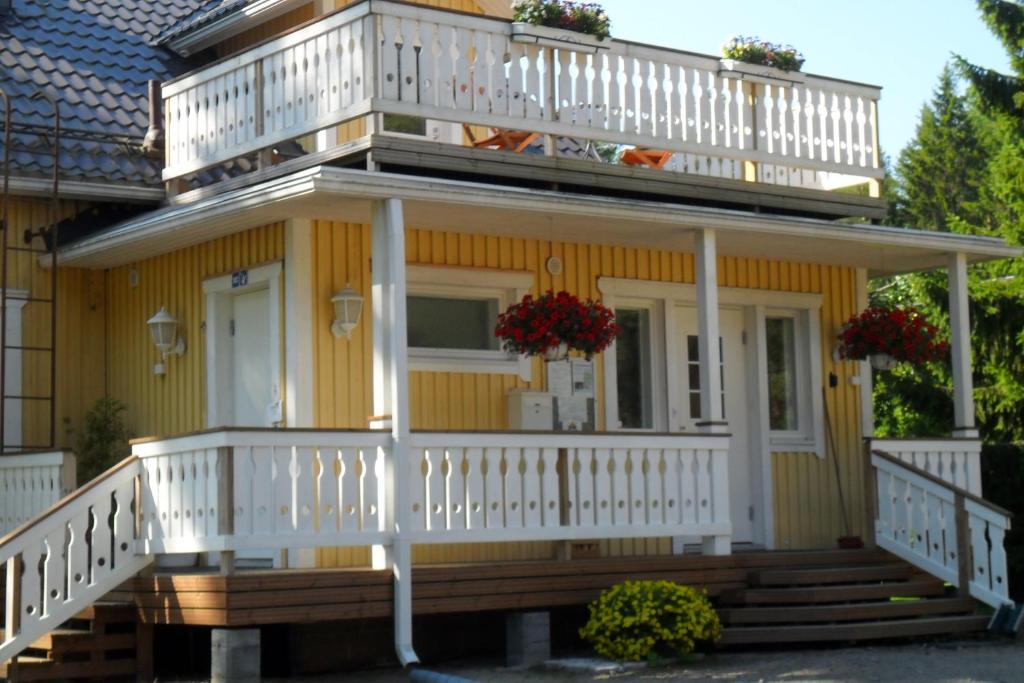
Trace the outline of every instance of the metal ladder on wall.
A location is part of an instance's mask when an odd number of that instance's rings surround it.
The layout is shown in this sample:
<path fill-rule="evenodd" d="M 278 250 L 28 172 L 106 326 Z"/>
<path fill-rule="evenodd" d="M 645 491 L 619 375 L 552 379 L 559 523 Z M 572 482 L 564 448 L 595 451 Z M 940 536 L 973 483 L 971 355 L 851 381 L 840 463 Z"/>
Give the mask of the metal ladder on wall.
<path fill-rule="evenodd" d="M 45 100 L 53 110 L 52 126 L 14 123 L 9 95 L 0 87 L 0 103 L 3 107 L 3 159 L 0 222 L 0 311 L 7 311 L 12 303 L 18 306 L 21 316 L 33 324 L 26 325 L 20 339 L 12 341 L 5 313 L 0 321 L 0 452 L 9 452 L 53 449 L 56 445 L 57 421 L 56 408 L 58 263 L 56 257 L 58 247 L 61 204 L 59 194 L 60 182 L 61 115 L 58 101 L 39 89 L 31 98 Z M 26 228 L 22 235 L 14 234 L 9 222 L 12 134 L 16 131 L 22 134 L 37 135 L 47 140 L 52 158 L 52 182 L 47 204 L 47 216 L 43 226 Z M 11 261 L 19 258 L 31 261 L 47 254 L 54 254 L 49 271 L 49 292 L 38 293 L 32 285 L 37 282 L 35 262 L 28 265 L 27 287 L 17 287 L 19 271 Z M 12 443 L 7 425 L 10 402 L 17 406 L 22 425 L 20 443 Z M 45 416 L 49 428 L 28 435 L 23 425 L 26 414 L 36 417 Z M 8 387 L 8 378 L 12 370 L 12 351 L 20 357 L 20 386 Z M 32 393 L 25 393 L 26 369 L 33 370 Z M 45 319 L 49 318 L 49 336 L 37 332 Z M 42 368 L 49 381 L 41 381 L 33 375 Z M 38 155 L 39 147 L 24 150 Z"/>

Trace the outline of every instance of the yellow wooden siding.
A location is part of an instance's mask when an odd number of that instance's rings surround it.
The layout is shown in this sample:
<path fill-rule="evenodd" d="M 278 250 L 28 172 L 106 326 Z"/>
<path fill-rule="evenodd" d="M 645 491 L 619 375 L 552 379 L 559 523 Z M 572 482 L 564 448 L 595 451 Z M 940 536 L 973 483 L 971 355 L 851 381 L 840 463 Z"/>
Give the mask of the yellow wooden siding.
<path fill-rule="evenodd" d="M 413 264 L 461 266 L 533 272 L 535 292 L 566 289 L 582 297 L 600 298 L 596 280 L 602 276 L 683 283 L 694 283 L 694 262 L 691 254 L 656 250 L 463 234 L 411 229 L 407 231 L 407 262 Z M 349 283 L 367 296 L 370 291 L 370 232 L 368 226 L 315 221 L 312 260 L 315 296 L 315 408 L 318 427 L 364 428 L 372 409 L 372 329 L 366 318 L 350 341 L 333 339 L 328 330 L 333 313 L 329 301 L 331 293 Z M 841 455 L 841 467 L 850 509 L 860 510 L 862 498 L 858 390 L 847 381 L 855 369 L 852 364 L 832 362 L 832 332 L 855 311 L 854 273 L 853 269 L 724 257 L 719 259 L 720 286 L 825 294 L 822 315 L 823 366 L 825 379 L 832 370 L 840 377 L 837 389 L 829 389 L 828 405 Z M 535 360 L 532 385 L 511 376 L 430 372 L 410 372 L 411 423 L 414 429 L 486 430 L 507 428 L 507 393 L 514 387 L 544 388 L 543 367 Z M 807 453 L 774 455 L 775 531 L 779 548 L 829 547 L 842 530 L 832 464 Z M 510 560 L 552 556 L 551 543 L 421 547 L 415 552 L 417 561 Z M 603 555 L 670 552 L 667 539 L 644 541 L 603 541 Z M 327 550 L 320 553 L 320 562 L 326 566 L 366 562 L 365 552 Z M 552 254 L 561 258 L 565 267 L 559 276 L 550 276 L 543 266 Z M 603 365 L 597 364 L 598 397 L 603 396 Z M 854 533 L 862 533 L 863 518 L 856 516 Z M 599 427 L 603 429 L 603 409 L 597 409 Z"/>
<path fill-rule="evenodd" d="M 314 5 L 310 3 L 267 21 L 260 25 L 231 37 L 223 41 L 216 46 L 216 54 L 220 57 L 227 56 L 246 49 L 264 41 L 314 18 Z"/>
<path fill-rule="evenodd" d="M 58 446 L 71 446 L 84 413 L 104 392 L 104 275 L 75 269 L 61 269 L 58 282 L 57 325 L 56 442 Z M 11 246 L 24 246 L 23 233 L 49 225 L 52 220 L 52 205 L 46 200 L 14 197 L 8 206 L 9 230 L 2 231 Z M 51 299 L 51 271 L 40 266 L 34 254 L 23 252 L 10 252 L 7 279 L 9 288 L 25 290 L 32 298 Z M 22 345 L 46 348 L 51 346 L 52 309 L 49 303 L 29 302 L 22 307 Z M 51 357 L 47 352 L 23 351 L 22 356 L 22 394 L 30 396 L 50 396 Z M 48 444 L 50 428 L 50 404 L 45 401 L 22 401 L 22 446 L 42 446 Z M 69 217 L 88 207 L 80 203 L 63 201 L 60 207 L 60 218 Z M 42 248 L 38 238 L 33 246 Z"/>
<path fill-rule="evenodd" d="M 110 270 L 108 275 L 109 305 L 109 392 L 128 406 L 127 419 L 135 435 L 165 435 L 193 431 L 205 427 L 205 337 L 202 327 L 205 316 L 205 300 L 201 283 L 206 279 L 244 268 L 284 259 L 284 224 L 272 224 Z M 154 376 L 152 368 L 160 357 L 152 342 L 146 322 L 163 305 L 177 318 L 187 344 L 184 356 L 168 358 L 166 376 Z M 138 280 L 136 286 L 131 285 L 132 272 Z"/>

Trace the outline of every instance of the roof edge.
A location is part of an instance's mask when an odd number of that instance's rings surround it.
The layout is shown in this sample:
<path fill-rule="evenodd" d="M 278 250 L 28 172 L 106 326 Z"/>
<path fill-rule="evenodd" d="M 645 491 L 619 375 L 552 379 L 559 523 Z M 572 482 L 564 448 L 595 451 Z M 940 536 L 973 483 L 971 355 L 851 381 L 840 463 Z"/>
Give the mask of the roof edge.
<path fill-rule="evenodd" d="M 309 3 L 311 0 L 258 0 L 250 4 L 241 6 L 208 23 L 201 23 L 177 33 L 172 32 L 158 38 L 157 44 L 164 45 L 181 56 L 188 57 L 217 43 Z"/>
<path fill-rule="evenodd" d="M 147 204 L 160 203 L 166 199 L 166 192 L 160 187 L 143 187 L 130 185 L 68 180 L 61 179 L 59 183 L 60 198 L 98 201 L 113 200 Z M 17 176 L 11 176 L 9 188 L 11 194 L 35 197 L 48 197 L 52 195 L 53 185 L 52 179 Z"/>

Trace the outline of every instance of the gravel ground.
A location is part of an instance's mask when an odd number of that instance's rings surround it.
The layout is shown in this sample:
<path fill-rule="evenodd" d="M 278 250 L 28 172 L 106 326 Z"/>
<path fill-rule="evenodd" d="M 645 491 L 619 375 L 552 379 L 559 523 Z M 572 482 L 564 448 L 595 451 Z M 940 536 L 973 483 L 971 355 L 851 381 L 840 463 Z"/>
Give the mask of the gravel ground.
<path fill-rule="evenodd" d="M 427 667 L 431 671 L 447 674 L 482 683 L 511 683 L 521 681 L 572 683 L 587 681 L 708 681 L 746 682 L 751 681 L 804 681 L 857 682 L 880 681 L 964 683 L 971 682 L 1024 682 L 1024 642 L 1003 641 L 960 641 L 892 646 L 850 647 L 837 649 L 783 650 L 715 654 L 684 665 L 648 667 L 616 673 L 570 672 L 537 669 L 525 670 L 504 669 L 495 664 L 473 663 Z M 396 683 L 409 680 L 408 674 L 397 670 L 376 670 L 341 676 L 302 679 L 308 681 L 358 680 L 370 683 Z"/>

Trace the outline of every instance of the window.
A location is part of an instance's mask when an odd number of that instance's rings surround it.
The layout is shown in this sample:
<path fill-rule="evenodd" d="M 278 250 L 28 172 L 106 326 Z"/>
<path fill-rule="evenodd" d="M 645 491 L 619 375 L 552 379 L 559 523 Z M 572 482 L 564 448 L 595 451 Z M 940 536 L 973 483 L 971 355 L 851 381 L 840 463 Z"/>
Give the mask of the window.
<path fill-rule="evenodd" d="M 499 313 L 499 298 L 461 298 L 437 296 L 409 295 L 407 301 L 408 345 L 415 348 L 454 349 L 486 351 L 496 351 L 500 350 L 499 341 L 494 335 L 495 322 Z"/>
<path fill-rule="evenodd" d="M 618 389 L 618 411 L 620 427 L 627 429 L 652 429 L 654 424 L 651 383 L 651 315 L 649 310 L 618 308 L 616 312 L 616 319 L 622 329 L 615 343 L 617 385 Z"/>
<path fill-rule="evenodd" d="M 533 280 L 532 273 L 428 266 L 407 266 L 407 337 L 411 370 L 426 371 L 496 374 L 517 374 L 528 380 L 531 363 L 502 350 L 494 332 L 499 313 L 528 292 Z"/>
<path fill-rule="evenodd" d="M 427 120 L 423 118 L 409 115 L 389 114 L 383 114 L 383 127 L 386 132 L 397 133 L 408 135 L 423 136 L 427 136 Z"/>
<path fill-rule="evenodd" d="M 701 410 L 700 346 L 699 348 L 699 335 L 687 335 L 687 369 L 690 419 L 697 420 L 702 419 Z M 729 419 L 726 412 L 724 348 L 723 339 L 719 336 L 719 356 L 720 362 L 719 366 L 721 394 L 722 414 L 724 419 Z"/>
<path fill-rule="evenodd" d="M 772 431 L 797 431 L 799 427 L 796 354 L 795 321 L 791 318 L 769 317 L 766 321 L 766 343 L 769 426 Z"/>
<path fill-rule="evenodd" d="M 821 350 L 815 334 L 819 327 L 816 310 L 766 310 L 763 320 L 764 388 L 770 441 L 773 449 L 780 452 L 810 452 L 823 453 L 823 410 L 820 392 L 821 376 Z"/>

